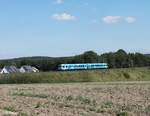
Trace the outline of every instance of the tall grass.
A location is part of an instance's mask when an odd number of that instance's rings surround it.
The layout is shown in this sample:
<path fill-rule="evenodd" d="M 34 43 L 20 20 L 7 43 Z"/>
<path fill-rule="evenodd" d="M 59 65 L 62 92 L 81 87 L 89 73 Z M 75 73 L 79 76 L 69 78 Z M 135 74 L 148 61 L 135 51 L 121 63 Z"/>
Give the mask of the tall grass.
<path fill-rule="evenodd" d="M 0 75 L 0 84 L 20 84 L 39 83 L 60 83 L 79 82 L 95 82 L 114 81 L 145 81 L 150 80 L 150 69 L 146 68 L 131 68 L 127 69 L 114 69 L 100 70 L 76 71 L 56 71 L 35 73 L 19 74 L 21 73 L 15 74 L 6 74 Z"/>

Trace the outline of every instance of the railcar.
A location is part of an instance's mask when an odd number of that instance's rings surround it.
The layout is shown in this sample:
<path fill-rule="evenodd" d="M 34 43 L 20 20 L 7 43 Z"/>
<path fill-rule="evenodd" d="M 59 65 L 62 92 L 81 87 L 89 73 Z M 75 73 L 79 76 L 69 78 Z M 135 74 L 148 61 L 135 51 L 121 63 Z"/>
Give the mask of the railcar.
<path fill-rule="evenodd" d="M 108 68 L 108 64 L 106 63 L 88 63 L 84 64 L 60 64 L 58 68 L 58 70 L 66 71 L 69 70 L 84 70 L 97 69 L 107 69 Z"/>

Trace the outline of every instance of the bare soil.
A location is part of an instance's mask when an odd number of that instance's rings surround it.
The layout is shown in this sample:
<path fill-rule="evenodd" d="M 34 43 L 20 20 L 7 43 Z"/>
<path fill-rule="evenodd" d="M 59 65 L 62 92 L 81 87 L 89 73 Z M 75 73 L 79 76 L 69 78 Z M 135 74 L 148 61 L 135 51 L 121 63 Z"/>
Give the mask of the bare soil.
<path fill-rule="evenodd" d="M 16 85 L 0 85 L 0 116 L 150 116 L 150 82 L 125 82 L 101 83 L 81 83 L 59 84 L 38 84 Z"/>

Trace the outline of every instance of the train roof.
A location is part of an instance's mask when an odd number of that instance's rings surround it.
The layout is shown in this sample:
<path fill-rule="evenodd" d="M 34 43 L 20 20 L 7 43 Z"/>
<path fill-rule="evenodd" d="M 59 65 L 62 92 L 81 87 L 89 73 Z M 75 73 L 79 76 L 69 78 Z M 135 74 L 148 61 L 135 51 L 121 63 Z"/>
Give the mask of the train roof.
<path fill-rule="evenodd" d="M 59 64 L 62 65 L 87 65 L 88 64 L 88 65 L 92 64 L 99 65 L 108 65 L 108 63 L 78 63 L 76 64 Z"/>

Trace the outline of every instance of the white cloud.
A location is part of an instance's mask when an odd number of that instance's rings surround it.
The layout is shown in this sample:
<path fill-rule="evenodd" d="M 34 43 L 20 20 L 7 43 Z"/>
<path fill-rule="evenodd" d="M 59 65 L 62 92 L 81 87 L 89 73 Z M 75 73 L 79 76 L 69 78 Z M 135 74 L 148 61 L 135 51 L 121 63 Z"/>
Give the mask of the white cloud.
<path fill-rule="evenodd" d="M 106 24 L 111 24 L 118 23 L 122 21 L 124 21 L 128 23 L 134 23 L 136 20 L 136 18 L 131 16 L 126 17 L 118 16 L 106 16 L 102 18 L 103 22 L 108 23 Z"/>
<path fill-rule="evenodd" d="M 102 20 L 106 23 L 111 24 L 120 22 L 122 19 L 122 17 L 120 16 L 105 16 L 107 17 L 103 17 Z"/>
<path fill-rule="evenodd" d="M 52 15 L 52 18 L 59 21 L 72 21 L 76 20 L 76 17 L 70 14 L 66 13 L 61 13 L 63 14 L 56 14 Z"/>
<path fill-rule="evenodd" d="M 89 6 L 89 3 L 85 3 L 82 5 L 86 6 Z"/>
<path fill-rule="evenodd" d="M 125 18 L 126 22 L 130 23 L 134 23 L 136 20 L 136 18 L 134 17 L 129 17 Z"/>
<path fill-rule="evenodd" d="M 91 23 L 98 23 L 99 21 L 95 19 L 91 20 Z"/>
<path fill-rule="evenodd" d="M 57 5 L 58 4 L 61 4 L 65 1 L 63 0 L 56 0 Z"/>

